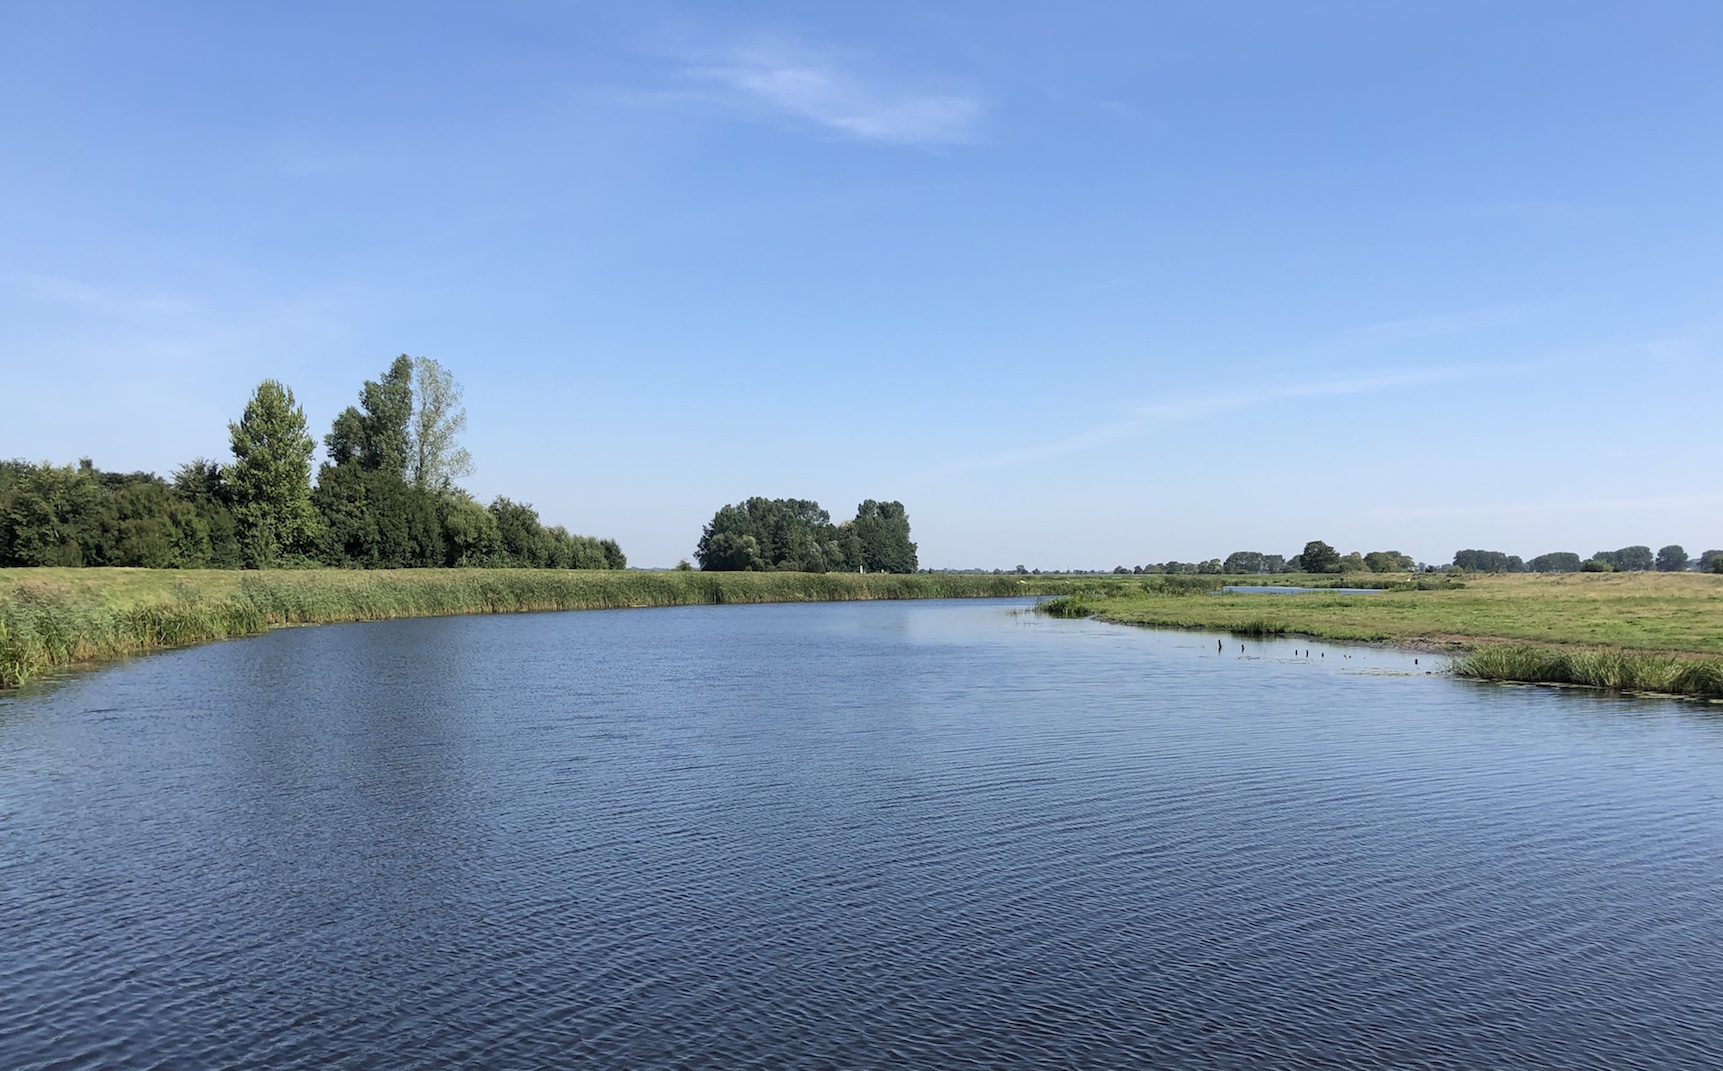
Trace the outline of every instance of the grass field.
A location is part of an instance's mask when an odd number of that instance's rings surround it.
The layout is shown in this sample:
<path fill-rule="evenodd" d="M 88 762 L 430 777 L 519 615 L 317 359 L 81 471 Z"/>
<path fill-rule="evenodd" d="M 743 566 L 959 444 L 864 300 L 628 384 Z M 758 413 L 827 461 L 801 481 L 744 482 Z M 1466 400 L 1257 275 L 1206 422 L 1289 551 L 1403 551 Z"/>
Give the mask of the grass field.
<path fill-rule="evenodd" d="M 1455 652 L 1455 672 L 1484 679 L 1548 682 L 1723 698 L 1723 580 L 1723 576 L 1685 573 L 1542 575 L 1468 575 L 1460 586 L 1427 590 L 1391 590 L 1369 595 L 1256 595 L 1150 591 L 1136 578 L 1079 583 L 1077 593 L 1047 604 L 1048 612 L 1147 626 L 1210 629 L 1252 635 L 1297 634 L 1336 640 L 1398 643 L 1445 648 Z M 1334 577 L 1275 577 L 1274 583 L 1333 582 Z"/>
<path fill-rule="evenodd" d="M 1067 582 L 1008 576 L 926 574 L 891 575 L 474 569 L 377 571 L 318 570 L 261 572 L 43 568 L 0 570 L 0 687 L 10 688 L 53 668 L 120 658 L 162 648 L 259 633 L 275 626 L 460 614 L 731 603 L 1004 596 L 1062 593 L 1071 589 Z"/>

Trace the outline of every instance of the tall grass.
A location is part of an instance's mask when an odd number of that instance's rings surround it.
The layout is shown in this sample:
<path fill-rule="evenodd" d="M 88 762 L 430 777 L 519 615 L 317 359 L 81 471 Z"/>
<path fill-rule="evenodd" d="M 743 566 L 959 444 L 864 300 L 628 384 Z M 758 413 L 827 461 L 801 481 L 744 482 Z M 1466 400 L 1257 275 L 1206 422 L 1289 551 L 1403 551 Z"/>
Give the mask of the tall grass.
<path fill-rule="evenodd" d="M 448 570 L 266 572 L 250 574 L 179 572 L 145 594 L 119 598 L 115 594 L 138 570 L 76 570 L 78 583 L 17 583 L 0 589 L 0 687 L 11 688 L 55 667 L 119 658 L 161 648 L 255 634 L 276 626 L 464 614 L 709 604 L 1017 596 L 1069 590 L 1065 582 L 1005 576 L 940 574 L 894 575 L 458 569 Z M 105 573 L 117 581 L 109 591 L 99 582 Z"/>
<path fill-rule="evenodd" d="M 1668 655 L 1612 649 L 1565 650 L 1527 645 L 1488 645 L 1452 659 L 1452 669 L 1457 676 L 1494 681 L 1571 684 L 1615 691 L 1645 692 L 1708 698 L 1723 698 L 1723 660 L 1685 658 Z"/>
<path fill-rule="evenodd" d="M 1097 607 L 1082 594 L 1070 594 L 1051 599 L 1040 604 L 1036 609 L 1042 613 L 1052 617 L 1069 619 L 1090 617 L 1097 612 Z"/>

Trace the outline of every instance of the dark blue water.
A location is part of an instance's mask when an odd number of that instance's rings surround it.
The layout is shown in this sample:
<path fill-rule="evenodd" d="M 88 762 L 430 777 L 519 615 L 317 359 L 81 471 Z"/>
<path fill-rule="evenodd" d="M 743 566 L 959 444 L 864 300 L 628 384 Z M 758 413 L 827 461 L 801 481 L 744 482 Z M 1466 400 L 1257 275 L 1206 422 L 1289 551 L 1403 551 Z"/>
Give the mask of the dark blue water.
<path fill-rule="evenodd" d="M 1013 615 L 1008 604 L 965 602 L 731 607 L 427 620 L 297 630 L 152 657 L 0 701 L 0 1068 L 1056 1067 L 1716 1067 L 1723 1063 L 1723 719 L 1709 707 L 1464 684 L 1385 652 L 1256 643 Z"/>

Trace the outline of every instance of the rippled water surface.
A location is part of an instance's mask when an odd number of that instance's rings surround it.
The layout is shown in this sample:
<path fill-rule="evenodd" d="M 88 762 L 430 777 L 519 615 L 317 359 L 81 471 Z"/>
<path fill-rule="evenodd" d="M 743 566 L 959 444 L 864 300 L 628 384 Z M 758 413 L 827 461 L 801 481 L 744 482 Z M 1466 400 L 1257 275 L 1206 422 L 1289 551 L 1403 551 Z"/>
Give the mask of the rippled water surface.
<path fill-rule="evenodd" d="M 1723 720 L 1717 708 L 1457 683 L 1389 653 L 1154 632 L 1015 614 L 1021 603 L 950 602 L 728 607 L 425 620 L 294 630 L 152 657 L 0 700 L 0 1067 L 647 1068 L 1504 1066 L 1646 1068 L 1723 1066 Z"/>

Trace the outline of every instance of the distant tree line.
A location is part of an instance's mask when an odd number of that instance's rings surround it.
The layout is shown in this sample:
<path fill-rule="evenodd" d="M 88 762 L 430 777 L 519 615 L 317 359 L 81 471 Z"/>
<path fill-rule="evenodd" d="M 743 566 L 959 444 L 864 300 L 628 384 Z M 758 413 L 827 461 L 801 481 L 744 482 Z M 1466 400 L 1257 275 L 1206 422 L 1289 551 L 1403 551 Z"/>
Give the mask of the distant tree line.
<path fill-rule="evenodd" d="M 900 502 L 867 500 L 859 504 L 855 518 L 834 525 L 828 512 L 811 500 L 753 498 L 720 508 L 704 529 L 694 554 L 702 571 L 765 571 L 911 573 L 917 572 L 917 548 L 910 538 L 910 526 L 905 508 Z"/>
<path fill-rule="evenodd" d="M 1324 541 L 1312 541 L 1290 558 L 1253 551 L 1236 551 L 1224 558 L 1197 562 L 1170 561 L 1133 567 L 1115 566 L 1114 574 L 1267 575 L 1289 573 L 1391 573 L 1439 568 L 1419 565 L 1411 557 L 1393 550 L 1341 554 Z M 1638 545 L 1611 551 L 1599 551 L 1584 559 L 1572 552 L 1554 552 L 1527 559 L 1497 551 L 1467 549 L 1456 552 L 1451 568 L 1469 572 L 1543 573 L 1656 571 L 1673 572 L 1688 570 L 1723 573 L 1723 550 L 1709 550 L 1692 559 L 1680 545 L 1669 545 L 1654 553 L 1648 546 Z"/>
<path fill-rule="evenodd" d="M 319 565 L 361 568 L 464 566 L 619 569 L 627 562 L 616 542 L 571 534 L 563 526 L 544 526 L 531 506 L 500 497 L 483 506 L 453 482 L 471 471 L 470 459 L 458 441 L 466 421 L 459 385 L 436 361 L 402 355 L 377 380 L 364 382 L 357 405 L 339 414 L 324 441 L 328 459 L 311 479 L 315 443 L 291 390 L 273 379 L 260 384 L 229 432 L 233 460 L 227 465 L 199 458 L 179 468 L 171 482 L 149 473 L 106 473 L 85 458 L 77 467 L 0 461 L 0 566 L 136 566 L 158 568 L 262 568 Z"/>
<path fill-rule="evenodd" d="M 1574 552 L 1554 552 L 1536 556 L 1528 561 L 1502 552 L 1471 549 L 1455 552 L 1453 567 L 1470 572 L 1545 573 L 1594 572 L 1680 571 L 1723 572 L 1723 550 L 1707 550 L 1696 559 L 1691 558 L 1682 546 L 1671 544 L 1653 553 L 1649 546 L 1637 545 L 1610 551 L 1600 550 L 1584 560 Z"/>
<path fill-rule="evenodd" d="M 1341 555 L 1324 541 L 1310 541 L 1301 552 L 1290 557 L 1254 551 L 1234 551 L 1223 560 L 1218 558 L 1202 562 L 1171 561 L 1127 568 L 1121 565 L 1113 570 L 1117 574 L 1226 575 L 1266 575 L 1290 573 L 1391 572 L 1405 572 L 1416 568 L 1413 559 L 1397 551 L 1385 550 Z"/>

